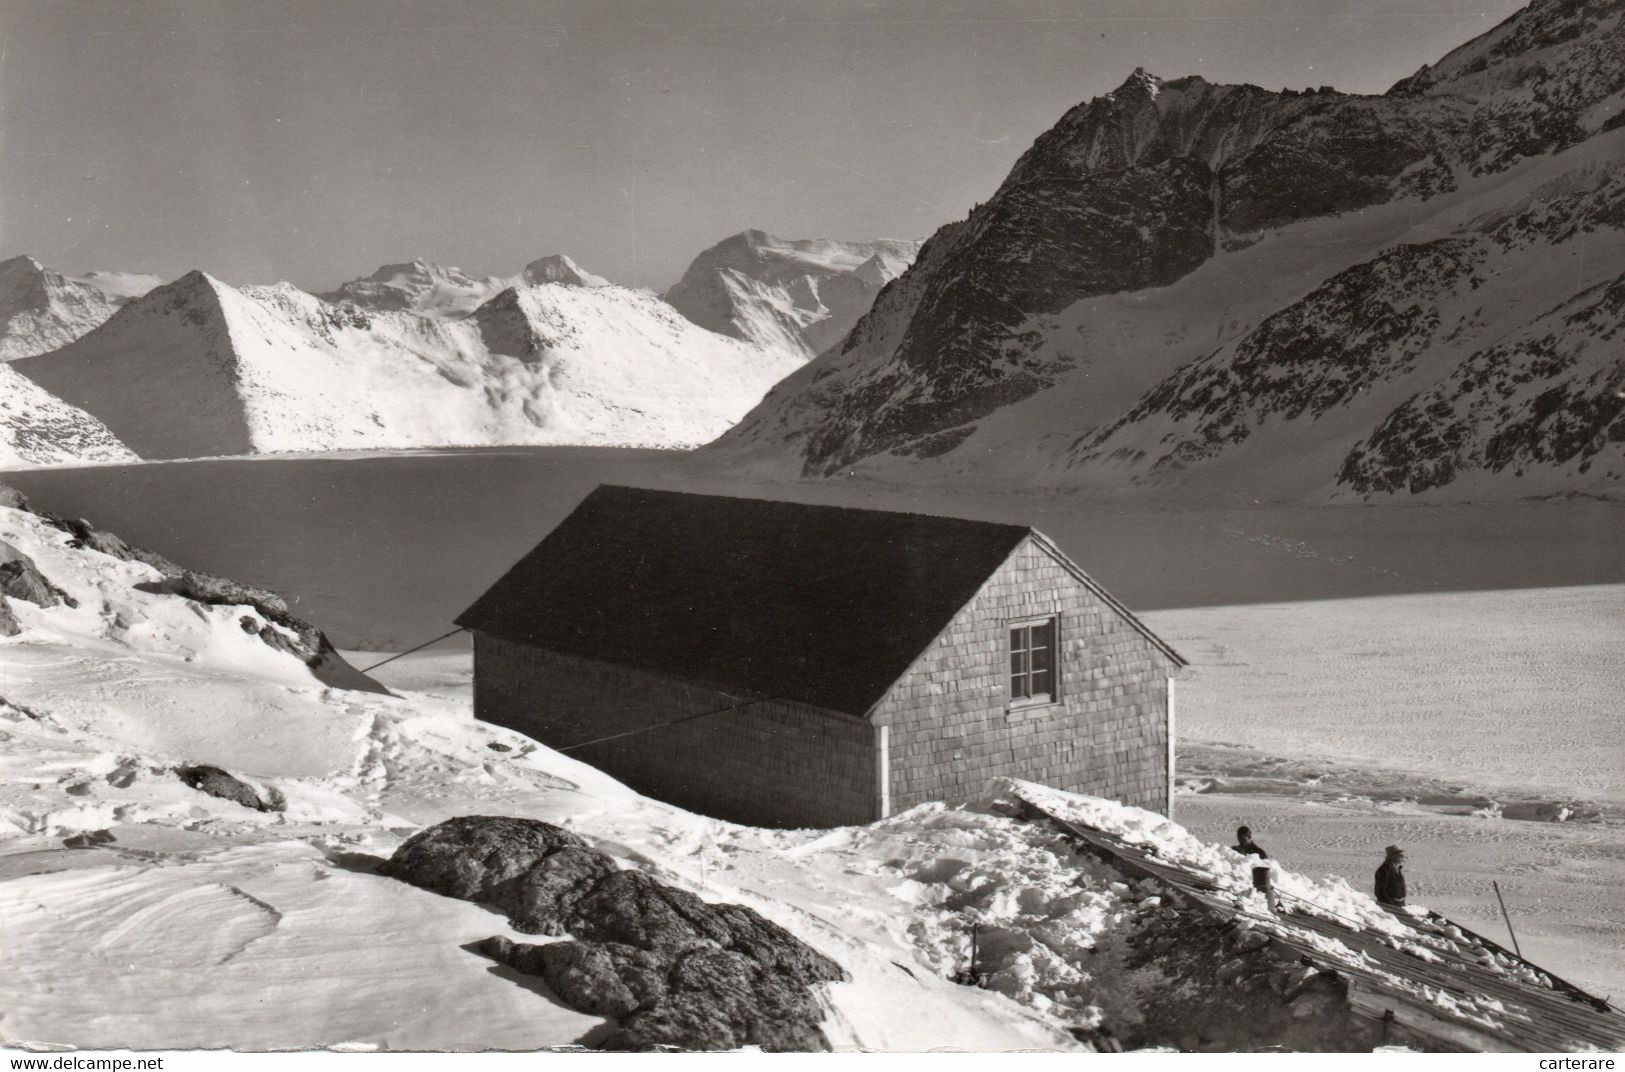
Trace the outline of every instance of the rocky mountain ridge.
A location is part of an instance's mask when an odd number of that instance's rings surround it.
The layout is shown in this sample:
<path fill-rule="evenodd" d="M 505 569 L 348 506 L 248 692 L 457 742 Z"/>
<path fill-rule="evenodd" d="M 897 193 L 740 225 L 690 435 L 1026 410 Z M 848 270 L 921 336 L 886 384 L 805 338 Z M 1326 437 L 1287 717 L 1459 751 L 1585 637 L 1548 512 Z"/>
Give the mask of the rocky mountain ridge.
<path fill-rule="evenodd" d="M 1404 296 L 1445 293 L 1429 274 L 1439 257 L 1398 252 L 1393 243 L 1457 228 L 1468 239 L 1479 225 L 1454 217 L 1456 206 L 1473 203 L 1481 214 L 1516 210 L 1536 161 L 1569 160 L 1579 177 L 1549 176 L 1554 183 L 1578 182 L 1619 155 L 1612 136 L 1625 98 L 1625 30 L 1616 4 L 1541 1 L 1380 97 L 1214 85 L 1199 78 L 1164 80 L 1137 70 L 1116 91 L 1073 108 L 1023 155 L 993 197 L 928 239 L 913 267 L 887 289 L 844 341 L 778 387 L 711 451 L 717 458 L 817 476 L 852 471 L 909 479 L 1019 477 L 1104 487 L 1145 476 L 1122 472 L 1124 429 L 1138 425 L 1128 456 L 1171 434 L 1171 449 L 1184 449 L 1149 395 L 1184 361 L 1218 362 L 1211 340 L 1237 339 L 1340 275 L 1351 309 L 1360 309 L 1362 280 Z M 1530 265 L 1556 251 L 1586 266 L 1554 305 L 1612 276 L 1611 209 L 1604 204 L 1574 230 L 1557 223 L 1537 244 L 1498 254 Z M 1347 320 L 1318 334 L 1314 358 L 1296 353 L 1293 376 L 1337 382 L 1367 358 L 1405 365 L 1367 323 L 1350 332 Z M 1253 495 L 1331 494 L 1341 455 L 1285 491 L 1259 476 L 1238 477 Z M 1243 395 L 1222 404 L 1263 414 L 1273 407 L 1240 375 L 1225 382 Z M 1256 271 L 1273 308 L 1218 277 Z M 1343 451 L 1382 419 L 1384 409 L 1362 427 L 1336 425 Z M 1118 446 L 1079 458 L 1073 444 L 1114 439 Z M 1196 298 L 1187 308 L 1152 308 L 1178 290 Z M 1194 292 L 1230 290 L 1223 308 Z M 1606 203 L 1618 190 L 1604 182 L 1594 196 Z M 1433 382 L 1418 380 L 1390 408 Z M 1203 459 L 1233 453 L 1226 442 Z"/>
<path fill-rule="evenodd" d="M 1625 254 L 1625 162 L 1576 170 L 1533 191 L 1522 204 L 1477 218 L 1439 239 L 1394 246 L 1341 272 L 1244 335 L 1159 381 L 1121 418 L 1079 441 L 1066 465 L 1152 480 L 1226 455 L 1255 436 L 1275 441 L 1271 456 L 1313 451 L 1324 427 L 1374 430 L 1336 468 L 1334 495 L 1430 492 L 1471 470 L 1527 476 L 1544 467 L 1546 483 L 1530 483 L 1532 494 L 1624 476 L 1618 456 L 1625 426 L 1613 427 L 1624 408 L 1614 394 L 1625 373 L 1610 344 L 1621 323 L 1605 271 Z M 1594 271 L 1543 278 L 1541 270 L 1583 242 L 1606 276 L 1594 283 Z M 1539 404 L 1520 386 L 1538 380 L 1547 392 Z M 1489 444 L 1510 435 L 1522 444 L 1520 452 Z M 1451 413 L 1446 397 L 1471 409 L 1473 415 Z M 1452 420 L 1448 432 L 1428 427 L 1431 420 Z"/>

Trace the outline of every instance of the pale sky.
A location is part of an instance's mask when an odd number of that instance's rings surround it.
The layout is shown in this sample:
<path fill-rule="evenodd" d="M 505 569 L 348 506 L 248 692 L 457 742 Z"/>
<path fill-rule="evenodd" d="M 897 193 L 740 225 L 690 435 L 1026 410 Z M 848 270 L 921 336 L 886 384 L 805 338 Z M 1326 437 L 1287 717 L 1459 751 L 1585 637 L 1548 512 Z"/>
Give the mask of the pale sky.
<path fill-rule="evenodd" d="M 57 269 L 143 271 L 171 278 L 197 266 L 234 284 L 287 280 L 317 290 L 417 255 L 482 274 L 510 274 L 532 259 L 560 251 L 615 282 L 664 289 L 702 248 L 750 226 L 789 237 L 922 238 L 989 195 L 1028 144 L 1075 103 L 1114 89 L 1138 65 L 1162 76 L 1376 93 L 1521 7 L 1516 0 L 592 0 L 119 0 L 0 0 L 0 258 L 26 252 Z"/>

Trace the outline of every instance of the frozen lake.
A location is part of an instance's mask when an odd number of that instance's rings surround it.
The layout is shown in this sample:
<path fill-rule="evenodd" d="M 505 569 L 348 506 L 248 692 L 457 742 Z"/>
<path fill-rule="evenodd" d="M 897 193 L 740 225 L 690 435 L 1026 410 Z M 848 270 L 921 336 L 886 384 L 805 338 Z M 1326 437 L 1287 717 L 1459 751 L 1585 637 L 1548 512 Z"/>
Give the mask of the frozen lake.
<path fill-rule="evenodd" d="M 884 507 L 1030 524 L 1056 540 L 1080 565 L 1136 610 L 1625 582 L 1625 505 L 1587 500 L 1430 507 L 1275 507 L 1196 509 L 1022 494 L 974 495 L 930 488 L 891 488 L 854 482 L 796 485 L 751 484 L 710 479 L 683 453 L 586 448 L 516 448 L 348 457 L 258 458 L 0 474 L 48 511 L 83 517 L 187 566 L 278 589 L 345 648 L 399 649 L 449 630 L 452 619 L 600 482 Z"/>

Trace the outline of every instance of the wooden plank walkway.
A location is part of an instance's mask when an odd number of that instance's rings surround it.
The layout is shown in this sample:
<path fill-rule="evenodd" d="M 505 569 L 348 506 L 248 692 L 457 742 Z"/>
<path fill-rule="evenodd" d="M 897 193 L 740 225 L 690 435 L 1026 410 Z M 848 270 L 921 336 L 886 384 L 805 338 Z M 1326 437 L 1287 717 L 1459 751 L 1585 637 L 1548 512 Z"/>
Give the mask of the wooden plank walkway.
<path fill-rule="evenodd" d="M 1393 1023 L 1440 1049 L 1561 1052 L 1592 1048 L 1608 1051 L 1625 1050 L 1625 1012 L 1438 914 L 1419 917 L 1394 913 L 1413 935 L 1403 944 L 1388 934 L 1341 919 L 1327 909 L 1283 895 L 1282 912 L 1255 912 L 1211 874 L 1155 855 L 1146 848 L 1084 824 L 1059 818 L 1022 798 L 1027 817 L 1049 821 L 1079 847 L 1106 859 L 1131 878 L 1151 878 L 1213 915 L 1232 920 L 1244 918 L 1321 970 L 1338 972 L 1349 980 L 1351 1005 L 1360 1013 Z M 1325 938 L 1339 944 L 1347 956 L 1325 947 Z M 1423 947 L 1429 954 L 1413 953 L 1406 945 Z"/>

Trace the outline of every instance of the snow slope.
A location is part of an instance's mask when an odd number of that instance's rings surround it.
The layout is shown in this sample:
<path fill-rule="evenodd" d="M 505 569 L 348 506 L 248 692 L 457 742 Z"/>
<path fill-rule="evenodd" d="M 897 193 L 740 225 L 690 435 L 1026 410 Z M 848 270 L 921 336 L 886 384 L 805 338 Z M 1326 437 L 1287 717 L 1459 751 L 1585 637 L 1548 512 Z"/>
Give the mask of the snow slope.
<path fill-rule="evenodd" d="M 0 642 L 6 700 L 0 708 L 0 906 L 0 1039 L 104 1047 L 309 1047 L 355 1042 L 390 1048 L 532 1048 L 577 1042 L 600 1022 L 568 1011 L 461 946 L 496 932 L 527 941 L 481 907 L 439 897 L 372 874 L 373 866 L 411 831 L 454 814 L 517 814 L 565 824 L 623 861 L 711 899 L 747 903 L 843 962 L 854 981 L 830 988 L 828 1033 L 842 1047 L 1005 1049 L 1072 1045 L 1056 1023 L 995 994 L 953 986 L 921 962 L 899 916 L 863 903 L 904 878 L 869 860 L 850 881 L 866 888 L 830 905 L 779 898 L 817 885 L 793 880 L 809 867 L 843 883 L 841 869 L 791 849 L 807 837 L 733 827 L 641 799 L 605 776 L 508 731 L 472 722 L 465 700 L 424 693 L 395 696 L 330 690 L 237 626 L 245 608 L 208 608 L 132 590 L 149 568 L 67 545 L 66 535 L 26 512 L 0 507 L 0 537 L 26 553 L 80 604 L 46 609 L 12 600 L 24 631 Z M 260 812 L 191 790 L 174 775 L 177 764 L 215 764 L 286 800 L 283 812 Z M 736 883 L 736 856 L 774 860 L 781 850 L 794 862 Z M 102 829 L 114 839 L 97 847 L 67 848 L 63 839 Z"/>
<path fill-rule="evenodd" d="M 1625 264 L 1625 131 L 1614 131 L 1547 160 L 1465 203 L 1438 214 L 1397 243 L 1346 269 L 1158 382 L 1117 420 L 1079 438 L 1061 464 L 1064 480 L 1179 483 L 1184 470 L 1203 482 L 1245 483 L 1317 497 L 1429 492 L 1495 494 L 1498 476 L 1515 478 L 1522 495 L 1568 490 L 1606 492 L 1625 483 L 1625 406 L 1616 397 L 1625 373 L 1611 342 L 1622 324 L 1617 282 Z"/>
<path fill-rule="evenodd" d="M 50 351 L 77 339 L 108 319 L 120 306 L 161 284 L 161 280 L 152 276 L 94 271 L 75 278 L 47 268 L 29 256 L 17 256 L 0 263 L 0 362 Z"/>
<path fill-rule="evenodd" d="M 108 461 L 135 461 L 137 457 L 99 421 L 85 412 L 60 400 L 11 367 L 0 364 L 0 469 L 17 469 L 48 465 Z"/>
<path fill-rule="evenodd" d="M 195 271 L 127 307 L 91 335 L 57 351 L 20 362 L 16 367 L 43 386 L 94 413 L 141 457 L 153 459 L 290 451 L 490 444 L 692 445 L 713 437 L 739 418 L 794 362 L 694 327 L 651 296 L 622 288 L 551 285 L 504 289 L 468 317 L 447 315 L 468 293 L 427 287 L 399 300 L 436 308 L 435 316 L 403 308 L 370 310 L 348 301 L 334 305 L 288 286 L 235 288 Z"/>
<path fill-rule="evenodd" d="M 849 242 L 819 239 L 788 240 L 752 229 L 730 237 L 701 253 L 663 298 L 691 321 L 709 330 L 809 359 L 843 337 L 871 306 L 882 287 L 903 272 L 918 254 L 919 242 L 888 240 Z"/>

